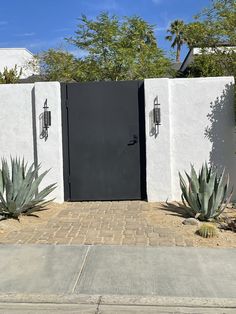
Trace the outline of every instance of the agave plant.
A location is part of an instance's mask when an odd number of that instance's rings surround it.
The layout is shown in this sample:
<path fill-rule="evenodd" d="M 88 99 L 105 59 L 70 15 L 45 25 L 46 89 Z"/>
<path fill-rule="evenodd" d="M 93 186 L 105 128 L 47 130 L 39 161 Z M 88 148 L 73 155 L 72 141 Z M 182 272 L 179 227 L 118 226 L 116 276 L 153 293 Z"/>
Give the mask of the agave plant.
<path fill-rule="evenodd" d="M 185 172 L 188 180 L 187 184 L 184 179 L 179 172 L 180 185 L 182 192 L 182 200 L 184 204 L 189 211 L 191 215 L 200 220 L 206 221 L 217 218 L 224 210 L 227 206 L 230 201 L 232 195 L 232 191 L 227 198 L 227 193 L 229 186 L 229 175 L 226 179 L 223 171 L 219 176 L 216 170 L 209 166 L 205 163 L 202 167 L 198 176 L 192 164 L 191 167 L 191 171 L 190 175 Z"/>
<path fill-rule="evenodd" d="M 27 170 L 27 165 L 24 161 L 17 158 L 11 158 L 11 175 L 6 159 L 2 159 L 2 166 L 0 170 L 0 215 L 4 218 L 17 218 L 21 215 L 28 215 L 36 211 L 43 210 L 45 205 L 53 200 L 45 200 L 45 197 L 52 192 L 56 188 L 55 184 L 51 184 L 39 192 L 38 189 L 41 182 L 49 170 L 45 172 L 38 176 L 38 172 L 41 166 L 37 165 L 34 165 L 34 162 Z"/>

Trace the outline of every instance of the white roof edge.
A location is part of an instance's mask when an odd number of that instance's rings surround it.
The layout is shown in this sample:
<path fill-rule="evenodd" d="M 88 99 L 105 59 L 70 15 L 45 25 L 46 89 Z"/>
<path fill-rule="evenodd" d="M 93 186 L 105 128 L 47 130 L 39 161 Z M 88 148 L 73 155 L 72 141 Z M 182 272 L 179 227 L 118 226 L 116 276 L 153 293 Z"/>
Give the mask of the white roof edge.
<path fill-rule="evenodd" d="M 168 80 L 174 80 L 178 81 L 185 80 L 229 80 L 233 82 L 234 84 L 235 82 L 234 76 L 230 75 L 231 76 L 220 76 L 204 77 L 195 77 L 175 78 L 171 78 Z"/>
<path fill-rule="evenodd" d="M 34 56 L 32 52 L 26 48 L 0 48 L 0 50 L 25 50 L 26 51 L 33 56 Z"/>

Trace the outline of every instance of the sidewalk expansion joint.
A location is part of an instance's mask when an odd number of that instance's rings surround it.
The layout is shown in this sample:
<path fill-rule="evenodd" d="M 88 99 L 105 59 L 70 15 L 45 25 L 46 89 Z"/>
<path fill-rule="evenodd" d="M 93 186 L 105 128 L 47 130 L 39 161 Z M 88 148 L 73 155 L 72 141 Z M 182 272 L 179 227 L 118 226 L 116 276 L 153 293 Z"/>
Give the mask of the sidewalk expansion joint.
<path fill-rule="evenodd" d="M 96 314 L 101 314 L 100 309 L 100 305 L 102 300 L 102 296 L 99 296 L 97 306 L 95 313 Z"/>
<path fill-rule="evenodd" d="M 74 293 L 77 285 L 79 282 L 81 276 L 83 272 L 87 259 L 90 249 L 91 246 L 88 246 L 88 247 L 85 254 L 82 264 L 81 268 L 78 274 L 73 287 L 72 289 L 72 293 Z"/>

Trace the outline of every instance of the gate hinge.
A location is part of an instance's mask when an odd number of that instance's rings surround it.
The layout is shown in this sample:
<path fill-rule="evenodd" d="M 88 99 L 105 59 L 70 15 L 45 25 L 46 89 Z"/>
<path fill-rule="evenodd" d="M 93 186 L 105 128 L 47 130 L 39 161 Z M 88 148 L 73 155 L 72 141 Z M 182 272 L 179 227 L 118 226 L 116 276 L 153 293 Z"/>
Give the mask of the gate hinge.
<path fill-rule="evenodd" d="M 66 108 L 68 108 L 69 104 L 69 100 L 67 98 L 65 101 Z"/>
<path fill-rule="evenodd" d="M 72 177 L 68 176 L 68 181 L 69 185 L 71 182 L 71 178 Z"/>

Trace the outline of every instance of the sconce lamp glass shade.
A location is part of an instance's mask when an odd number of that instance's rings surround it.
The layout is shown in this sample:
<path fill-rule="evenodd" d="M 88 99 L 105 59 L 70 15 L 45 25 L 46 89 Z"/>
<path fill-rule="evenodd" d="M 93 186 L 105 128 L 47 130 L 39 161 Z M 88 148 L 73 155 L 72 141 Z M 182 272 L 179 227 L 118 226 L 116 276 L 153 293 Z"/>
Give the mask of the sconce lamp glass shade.
<path fill-rule="evenodd" d="M 156 104 L 154 107 L 153 117 L 154 119 L 154 124 L 159 125 L 161 124 L 161 118 L 160 109 Z"/>

